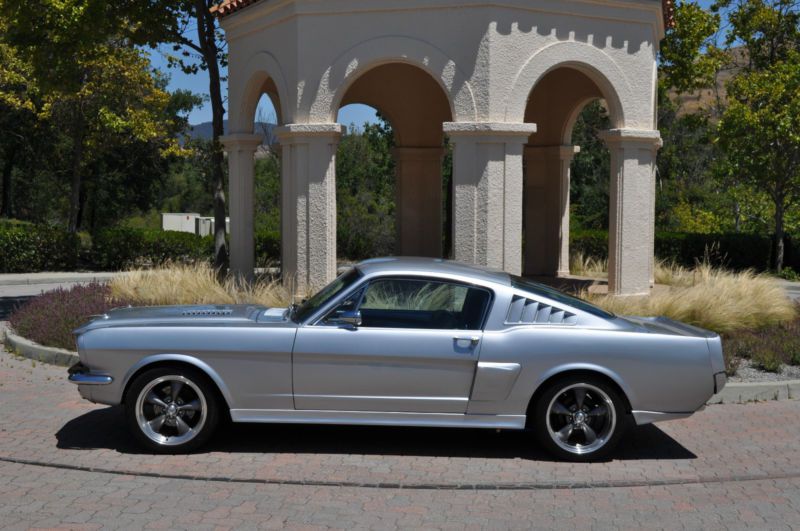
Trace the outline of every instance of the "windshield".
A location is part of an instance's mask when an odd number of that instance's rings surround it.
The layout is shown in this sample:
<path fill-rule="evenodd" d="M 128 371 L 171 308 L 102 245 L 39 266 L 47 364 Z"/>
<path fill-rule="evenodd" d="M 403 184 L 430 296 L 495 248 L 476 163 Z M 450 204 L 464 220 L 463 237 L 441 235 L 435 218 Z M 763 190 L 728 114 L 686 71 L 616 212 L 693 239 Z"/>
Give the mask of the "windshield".
<path fill-rule="evenodd" d="M 299 306 L 294 313 L 293 319 L 297 322 L 301 322 L 312 315 L 321 307 L 344 290 L 352 285 L 361 277 L 361 273 L 355 268 L 351 268 Z"/>
<path fill-rule="evenodd" d="M 539 295 L 555 301 L 563 303 L 596 316 L 608 319 L 616 316 L 582 299 L 568 295 L 551 287 L 514 275 L 510 275 L 511 283 L 514 288 L 529 292 L 534 295 Z"/>

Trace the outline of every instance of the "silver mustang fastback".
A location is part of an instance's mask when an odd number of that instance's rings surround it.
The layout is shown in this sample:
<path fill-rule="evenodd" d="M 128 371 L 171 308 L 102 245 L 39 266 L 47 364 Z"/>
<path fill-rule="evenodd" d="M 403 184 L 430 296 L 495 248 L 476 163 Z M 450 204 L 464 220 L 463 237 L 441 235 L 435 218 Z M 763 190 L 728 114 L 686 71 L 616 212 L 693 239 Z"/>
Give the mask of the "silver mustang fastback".
<path fill-rule="evenodd" d="M 298 307 L 279 308 L 245 305 L 156 307 L 115 309 L 76 330 L 80 362 L 69 371 L 82 397 L 101 404 L 123 405 L 131 433 L 150 451 L 173 453 L 195 450 L 208 440 L 221 418 L 228 415 L 233 422 L 347 424 L 529 429 L 546 449 L 563 459 L 586 460 L 606 458 L 630 426 L 690 416 L 727 383 L 719 335 L 667 319 L 614 316 L 584 301 L 514 275 L 437 259 L 383 258 L 359 263 Z"/>

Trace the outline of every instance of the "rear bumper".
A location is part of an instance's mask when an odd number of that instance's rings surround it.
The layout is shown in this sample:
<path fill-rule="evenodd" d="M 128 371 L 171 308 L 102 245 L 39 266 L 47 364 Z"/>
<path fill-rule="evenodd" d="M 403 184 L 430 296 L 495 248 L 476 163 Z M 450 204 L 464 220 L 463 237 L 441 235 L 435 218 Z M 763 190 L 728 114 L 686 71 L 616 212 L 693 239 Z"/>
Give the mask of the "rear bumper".
<path fill-rule="evenodd" d="M 714 394 L 720 393 L 725 386 L 727 382 L 727 376 L 725 372 L 719 372 L 714 375 Z"/>

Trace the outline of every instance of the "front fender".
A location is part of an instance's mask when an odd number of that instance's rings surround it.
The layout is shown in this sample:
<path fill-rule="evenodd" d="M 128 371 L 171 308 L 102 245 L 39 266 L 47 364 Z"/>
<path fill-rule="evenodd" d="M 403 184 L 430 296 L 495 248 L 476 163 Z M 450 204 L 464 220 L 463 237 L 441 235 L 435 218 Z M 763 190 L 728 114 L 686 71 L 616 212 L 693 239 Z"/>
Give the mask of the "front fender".
<path fill-rule="evenodd" d="M 156 363 L 171 362 L 176 362 L 188 364 L 193 366 L 205 373 L 216 385 L 229 407 L 233 402 L 233 398 L 228 388 L 220 376 L 213 368 L 203 361 L 191 355 L 181 354 L 164 353 L 160 354 L 155 354 L 144 357 L 129 368 L 124 377 L 121 387 L 123 391 L 119 401 L 122 402 L 129 385 L 134 375 L 143 369 Z"/>

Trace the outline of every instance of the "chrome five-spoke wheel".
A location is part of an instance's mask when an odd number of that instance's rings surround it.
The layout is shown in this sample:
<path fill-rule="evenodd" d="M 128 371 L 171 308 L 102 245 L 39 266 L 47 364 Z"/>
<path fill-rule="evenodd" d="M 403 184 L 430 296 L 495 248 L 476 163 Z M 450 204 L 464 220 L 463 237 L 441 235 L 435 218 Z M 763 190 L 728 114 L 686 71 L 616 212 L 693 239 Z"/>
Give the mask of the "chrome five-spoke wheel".
<path fill-rule="evenodd" d="M 193 449 L 204 443 L 213 429 L 217 419 L 217 409 L 211 385 L 203 375 L 191 369 L 172 369 L 165 367 L 151 370 L 142 374 L 132 383 L 126 407 L 128 412 L 129 424 L 140 442 L 149 449 L 159 452 L 181 452 Z"/>
<path fill-rule="evenodd" d="M 188 442 L 200 433 L 205 423 L 207 414 L 207 405 L 205 396 L 195 384 L 182 375 L 168 375 L 152 380 L 139 394 L 136 406 L 137 423 L 144 434 L 153 441 L 159 444 L 173 446 Z"/>
<path fill-rule="evenodd" d="M 547 449 L 556 456 L 578 461 L 598 459 L 607 455 L 618 442 L 625 428 L 626 418 L 622 399 L 612 386 L 599 379 L 585 377 L 581 378 L 569 378 L 555 382 L 546 389 L 537 404 L 535 426 L 540 440 Z"/>
<path fill-rule="evenodd" d="M 548 432 L 553 441 L 566 451 L 577 454 L 582 454 L 594 452 L 606 444 L 616 425 L 616 415 L 611 398 L 599 388 L 585 383 L 578 383 L 567 386 L 551 400 L 548 408 L 547 423 Z"/>

